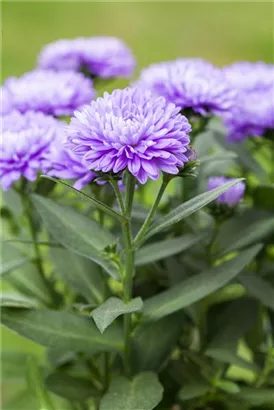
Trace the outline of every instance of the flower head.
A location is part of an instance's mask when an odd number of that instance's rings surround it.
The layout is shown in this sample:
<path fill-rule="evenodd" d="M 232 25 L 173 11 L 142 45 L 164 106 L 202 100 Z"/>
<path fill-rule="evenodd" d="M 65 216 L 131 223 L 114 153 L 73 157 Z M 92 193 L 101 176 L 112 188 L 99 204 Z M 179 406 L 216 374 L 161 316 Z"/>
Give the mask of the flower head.
<path fill-rule="evenodd" d="M 116 77 L 127 77 L 131 75 L 135 66 L 135 61 L 130 49 L 119 39 L 114 37 L 92 37 L 90 38 L 80 38 L 59 40 L 49 44 L 44 47 L 41 52 L 38 59 L 38 65 L 42 68 L 58 70 L 65 70 L 70 69 L 75 71 L 79 71 L 84 68 L 92 74 L 103 78 Z"/>
<path fill-rule="evenodd" d="M 45 171 L 47 175 L 56 177 L 62 179 L 75 179 L 76 181 L 73 186 L 80 191 L 84 186 L 95 178 L 95 174 L 88 170 L 87 166 L 83 162 L 75 153 L 65 147 L 65 142 L 64 135 L 61 135 L 53 141 L 48 152 L 44 156 L 42 166 Z"/>
<path fill-rule="evenodd" d="M 257 91 L 265 89 L 269 89 L 269 87 L 273 87 L 274 81 L 274 65 L 264 63 L 260 61 L 255 63 L 244 61 L 242 62 L 237 62 L 225 67 L 224 67 L 223 71 L 228 82 L 233 86 L 239 90 L 248 91 Z"/>
<path fill-rule="evenodd" d="M 230 207 L 234 206 L 243 198 L 245 190 L 245 183 L 243 182 L 239 182 L 230 188 L 216 199 L 216 203 L 228 205 Z M 216 188 L 220 187 L 226 183 L 233 180 L 233 178 L 227 178 L 223 176 L 220 176 L 216 177 L 210 177 L 208 181 L 207 190 L 209 191 Z"/>
<path fill-rule="evenodd" d="M 71 115 L 76 109 L 85 104 L 90 102 L 94 98 L 95 94 L 91 80 L 78 73 L 71 71 L 61 72 L 57 72 L 50 70 L 36 70 L 25 74 L 20 78 L 13 77 L 9 78 L 4 84 L 5 90 L 9 97 L 13 108 L 23 113 L 29 110 L 42 112 L 46 114 L 51 114 L 57 116 Z"/>
<path fill-rule="evenodd" d="M 179 114 L 180 108 L 171 103 L 167 103 L 163 97 L 152 97 L 151 92 L 138 89 L 127 88 L 123 90 L 116 90 L 111 94 L 105 93 L 103 98 L 99 98 L 76 113 L 68 128 L 68 147 L 82 157 L 89 169 L 97 171 L 118 173 L 126 169 L 141 183 L 145 183 L 149 177 L 155 180 L 159 178 L 160 171 L 176 175 L 179 171 L 177 167 L 183 167 L 188 160 L 187 154 L 190 139 L 188 134 L 192 128 L 186 118 Z"/>
<path fill-rule="evenodd" d="M 8 190 L 13 184 L 16 181 L 23 177 L 30 181 L 34 181 L 37 176 L 37 171 L 42 169 L 43 157 L 48 151 L 53 140 L 63 133 L 64 127 L 64 123 L 44 114 L 30 111 L 24 114 L 15 111 L 1 118 L 2 136 L 0 146 L 0 155 L 1 159 L 0 168 L 0 176 L 1 184 L 4 190 Z"/>
<path fill-rule="evenodd" d="M 3 87 L 1 87 L 0 94 L 0 115 L 5 115 L 11 112 L 12 110 L 12 106 L 9 94 L 5 88 Z"/>
<path fill-rule="evenodd" d="M 218 115 L 230 109 L 234 102 L 236 93 L 233 87 L 231 87 L 225 79 L 221 70 L 216 68 L 208 62 L 200 59 L 177 59 L 179 60 L 154 64 L 145 69 L 141 73 L 140 78 L 137 84 L 150 89 L 157 95 L 164 96 L 168 102 L 172 102 L 183 109 L 190 109 L 202 115 L 206 115 L 209 112 Z"/>
<path fill-rule="evenodd" d="M 242 92 L 238 97 L 237 102 L 231 111 L 231 112 L 224 116 L 223 120 L 228 132 L 228 141 L 233 142 L 238 142 L 252 136 L 264 136 L 268 130 L 274 130 L 274 83 L 272 89 L 246 92 Z"/>

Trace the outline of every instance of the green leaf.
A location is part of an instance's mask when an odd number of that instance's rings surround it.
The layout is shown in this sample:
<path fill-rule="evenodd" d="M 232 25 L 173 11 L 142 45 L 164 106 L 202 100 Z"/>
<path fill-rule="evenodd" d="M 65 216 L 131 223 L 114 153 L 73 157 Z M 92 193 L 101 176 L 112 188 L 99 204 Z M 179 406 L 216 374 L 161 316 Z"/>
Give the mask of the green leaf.
<path fill-rule="evenodd" d="M 20 266 L 20 270 L 11 272 L 3 277 L 3 280 L 7 281 L 10 284 L 21 293 L 22 293 L 35 299 L 39 299 L 41 301 L 46 304 L 52 304 L 51 297 L 48 290 L 37 269 L 38 268 L 31 263 Z M 7 243 L 2 243 L 2 250 L 4 261 L 7 262 L 20 258 L 24 257 L 19 251 L 19 250 Z"/>
<path fill-rule="evenodd" d="M 205 355 L 220 362 L 225 363 L 232 365 L 234 365 L 245 369 L 255 371 L 255 372 L 259 370 L 257 365 L 255 363 L 249 362 L 246 360 L 237 355 L 234 351 L 224 347 L 211 347 L 213 348 L 208 348 L 205 353 Z"/>
<path fill-rule="evenodd" d="M 98 393 L 93 387 L 91 383 L 87 380 L 83 378 L 77 377 L 72 376 L 60 371 L 58 371 L 51 374 L 46 378 L 45 383 L 46 387 L 52 392 L 59 396 L 63 397 L 72 401 L 84 401 L 90 398 L 98 395 Z"/>
<path fill-rule="evenodd" d="M 48 347 L 62 348 L 66 350 L 77 351 L 86 351 L 92 353 L 103 351 L 119 351 L 123 349 L 123 341 L 121 329 L 117 326 L 113 326 L 102 335 L 90 319 L 72 314 L 65 311 L 41 310 L 32 310 L 9 308 L 2 308 L 1 320 L 3 325 L 25 337 L 34 341 L 39 344 Z"/>
<path fill-rule="evenodd" d="M 123 314 L 133 313 L 142 309 L 143 303 L 140 297 L 133 299 L 127 304 L 120 299 L 116 297 L 112 297 L 107 299 L 104 303 L 97 308 L 92 311 L 91 314 L 97 326 L 102 334 L 108 326 L 118 317 Z"/>
<path fill-rule="evenodd" d="M 23 295 L 12 293 L 4 292 L 6 293 L 2 293 L 0 301 L 0 306 L 3 307 L 33 308 L 38 306 L 37 300 L 28 297 Z"/>
<path fill-rule="evenodd" d="M 13 189 L 10 189 L 7 191 L 2 192 L 4 202 L 8 208 L 16 217 L 20 217 L 23 213 L 23 207 L 21 198 L 19 194 Z"/>
<path fill-rule="evenodd" d="M 25 265 L 31 261 L 31 258 L 27 257 L 22 257 L 22 258 L 8 262 L 2 264 L 1 267 L 0 274 L 2 277 L 15 270 Z"/>
<path fill-rule="evenodd" d="M 123 377 L 114 378 L 106 395 L 101 399 L 100 410 L 125 410 L 153 410 L 162 399 L 163 392 L 163 388 L 158 380 L 157 375 L 151 372 L 145 372 L 139 374 L 131 381 Z"/>
<path fill-rule="evenodd" d="M 268 307 L 274 311 L 274 289 L 271 283 L 255 274 L 251 272 L 245 272 L 244 274 L 240 275 L 238 279 L 241 284 L 245 287 L 248 293 L 258 299 L 263 305 Z"/>
<path fill-rule="evenodd" d="M 258 305 L 255 300 L 247 298 L 240 298 L 232 301 L 224 311 L 217 318 L 215 326 L 217 330 L 207 348 L 206 353 L 211 352 L 216 348 L 223 348 L 232 349 L 236 348 L 237 342 L 249 329 L 253 324 L 257 313 Z"/>
<path fill-rule="evenodd" d="M 126 222 L 127 220 L 124 216 L 114 210 L 102 202 L 93 197 L 89 196 L 83 192 L 78 190 L 62 181 L 59 180 L 53 177 L 52 177 L 45 175 L 41 175 L 41 178 L 45 178 L 49 180 L 51 180 L 57 183 L 62 185 L 76 193 L 78 195 L 85 200 L 92 203 L 95 207 L 103 211 L 113 217 L 117 219 L 121 222 Z"/>
<path fill-rule="evenodd" d="M 38 408 L 40 409 L 55 410 L 53 404 L 44 384 L 44 379 L 40 369 L 37 363 L 35 358 L 30 356 L 27 360 L 27 379 L 29 388 L 34 394 L 37 400 Z"/>
<path fill-rule="evenodd" d="M 265 404 L 273 404 L 274 400 L 274 389 L 272 388 L 262 388 L 242 387 L 240 392 L 239 397 L 242 401 L 244 401 L 253 406 L 259 406 Z"/>
<path fill-rule="evenodd" d="M 246 265 L 254 258 L 261 248 L 261 245 L 257 245 L 242 252 L 236 257 L 222 264 L 207 271 L 189 278 L 177 285 L 177 286 L 167 290 L 145 301 L 143 311 L 146 319 L 155 320 L 168 315 L 194 303 L 222 287 L 239 274 Z"/>
<path fill-rule="evenodd" d="M 132 339 L 132 356 L 131 361 L 134 372 L 138 373 L 142 371 L 159 371 L 160 367 L 168 357 L 175 346 L 177 341 L 181 334 L 183 329 L 186 325 L 185 315 L 179 312 L 152 323 L 144 323 L 137 327 Z"/>
<path fill-rule="evenodd" d="M 243 178 L 239 178 L 234 180 L 227 183 L 220 187 L 207 192 L 205 192 L 185 202 L 170 212 L 166 215 L 160 218 L 156 222 L 152 224 L 146 236 L 146 239 L 159 232 L 178 222 L 192 214 L 205 206 L 214 200 L 227 190 L 239 182 L 243 180 Z"/>
<path fill-rule="evenodd" d="M 217 253 L 221 255 L 243 248 L 262 241 L 272 232 L 274 232 L 274 218 L 272 217 L 268 218 L 264 215 L 256 213 L 253 210 L 236 217 L 228 220 L 221 228 L 219 234 L 216 239 L 217 249 Z"/>
<path fill-rule="evenodd" d="M 55 273 L 74 290 L 76 290 L 80 295 L 84 296 L 87 301 L 91 303 L 92 302 L 99 304 L 103 302 L 104 298 L 104 282 L 99 266 L 89 260 L 71 252 L 65 249 L 54 248 L 50 250 L 50 255 L 55 267 Z"/>
<path fill-rule="evenodd" d="M 209 384 L 205 383 L 198 383 L 196 384 L 192 384 L 186 385 L 179 390 L 178 396 L 180 400 L 185 401 L 193 399 L 199 397 L 203 396 L 208 392 L 211 387 Z"/>
<path fill-rule="evenodd" d="M 47 305 L 52 303 L 52 301 L 47 288 L 42 280 L 38 271 L 36 267 L 31 264 L 27 264 L 29 265 L 25 265 L 23 269 L 21 267 L 20 271 L 16 271 L 9 274 L 5 279 L 5 280 L 21 293 L 22 293 L 33 298 L 38 299 L 42 302 Z"/>
<path fill-rule="evenodd" d="M 259 208 L 268 210 L 272 211 L 274 208 L 274 186 L 273 184 L 271 185 L 261 185 L 257 186 L 252 195 L 254 205 Z"/>
<path fill-rule="evenodd" d="M 94 221 L 82 215 L 67 207 L 62 206 L 48 199 L 36 195 L 32 195 L 33 201 L 46 227 L 53 237 L 65 247 L 82 256 L 84 256 L 92 260 L 101 266 L 113 277 L 117 279 L 118 278 L 116 266 L 111 262 L 103 252 L 106 247 L 114 244 L 116 240 L 109 231 L 103 229 Z"/>
<path fill-rule="evenodd" d="M 228 393 L 232 394 L 236 394 L 240 392 L 241 391 L 239 387 L 236 383 L 226 380 L 218 380 L 215 382 L 215 386 L 220 389 L 227 392 Z"/>
<path fill-rule="evenodd" d="M 168 257 L 174 255 L 187 249 L 191 247 L 203 239 L 206 235 L 195 235 L 189 234 L 182 236 L 165 240 L 147 245 L 138 250 L 136 254 L 136 265 L 139 266 L 154 262 Z"/>

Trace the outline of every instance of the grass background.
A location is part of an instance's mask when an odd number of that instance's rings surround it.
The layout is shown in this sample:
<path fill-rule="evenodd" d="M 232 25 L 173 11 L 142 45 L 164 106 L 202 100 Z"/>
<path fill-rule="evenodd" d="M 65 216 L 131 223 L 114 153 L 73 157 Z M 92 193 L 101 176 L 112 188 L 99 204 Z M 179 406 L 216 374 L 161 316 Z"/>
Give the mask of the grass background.
<path fill-rule="evenodd" d="M 167 2 L 83 2 L 79 1 L 71 2 L 24 2 L 3 1 L 2 6 L 2 80 L 12 75 L 19 75 L 35 67 L 37 54 L 43 45 L 59 38 L 72 38 L 78 36 L 109 35 L 120 37 L 133 49 L 138 64 L 136 72 L 142 67 L 157 61 L 173 59 L 177 57 L 201 57 L 209 60 L 218 65 L 224 65 L 237 60 L 263 60 L 267 62 L 273 62 L 273 4 L 269 2 Z M 2 347 L 40 353 L 44 350 L 5 329 L 2 333 Z M 125 81 L 120 81 L 114 85 L 126 85 Z"/>

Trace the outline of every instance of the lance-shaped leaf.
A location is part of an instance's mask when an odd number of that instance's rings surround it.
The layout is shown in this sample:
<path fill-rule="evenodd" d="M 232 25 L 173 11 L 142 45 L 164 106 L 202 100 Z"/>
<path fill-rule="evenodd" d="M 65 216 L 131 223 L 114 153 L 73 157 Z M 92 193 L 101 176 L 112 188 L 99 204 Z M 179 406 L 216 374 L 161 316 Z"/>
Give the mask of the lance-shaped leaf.
<path fill-rule="evenodd" d="M 40 344 L 47 347 L 62 348 L 69 351 L 83 351 L 93 353 L 103 351 L 118 351 L 123 349 L 123 341 L 121 329 L 117 326 L 113 326 L 102 335 L 93 323 L 91 319 L 75 315 L 65 311 L 41 310 L 37 310 L 10 308 L 2 308 L 1 320 L 3 325 L 19 334 Z"/>
<path fill-rule="evenodd" d="M 153 223 L 147 233 L 146 239 L 159 232 L 178 222 L 192 214 L 205 206 L 217 198 L 223 193 L 233 186 L 239 182 L 243 180 L 243 178 L 239 178 L 234 180 L 227 183 L 220 187 L 207 192 L 205 192 L 195 197 L 190 200 L 183 203 L 163 217 L 158 219 L 157 222 Z"/>
<path fill-rule="evenodd" d="M 11 272 L 25 265 L 31 261 L 31 258 L 27 257 L 22 257 L 19 259 L 14 260 L 1 264 L 0 273 L 0 274 L 2 277 Z"/>
<path fill-rule="evenodd" d="M 255 274 L 251 272 L 246 272 L 239 276 L 239 281 L 246 289 L 248 293 L 258 299 L 263 305 L 268 307 L 274 311 L 274 289 L 271 283 Z"/>
<path fill-rule="evenodd" d="M 86 194 L 85 193 L 78 190 L 64 182 L 59 180 L 56 178 L 49 176 L 45 175 L 41 175 L 42 178 L 47 178 L 45 179 L 51 180 L 62 185 L 71 190 L 81 197 L 83 199 L 93 204 L 96 208 L 101 210 L 113 217 L 121 221 L 121 222 L 125 222 L 126 218 L 122 215 L 102 202 L 97 199 Z"/>
<path fill-rule="evenodd" d="M 123 314 L 127 314 L 135 312 L 141 310 L 143 305 L 142 299 L 139 297 L 133 299 L 127 304 L 120 299 L 116 297 L 112 297 L 107 299 L 104 303 L 97 308 L 92 311 L 91 314 L 97 326 L 102 334 L 108 326 L 118 317 Z"/>
<path fill-rule="evenodd" d="M 147 320 L 155 320 L 168 315 L 194 303 L 202 299 L 206 296 L 222 287 L 223 286 L 238 275 L 243 269 L 254 258 L 261 248 L 261 245 L 256 245 L 241 253 L 236 257 L 222 264 L 207 271 L 189 278 L 174 287 L 163 292 L 145 301 L 143 311 L 144 315 Z"/>
<path fill-rule="evenodd" d="M 86 379 L 72 376 L 60 371 L 58 371 L 51 374 L 46 378 L 45 383 L 47 389 L 56 394 L 67 399 L 74 401 L 84 401 L 90 398 L 98 395 L 98 393 L 93 387 L 91 383 Z"/>
<path fill-rule="evenodd" d="M 229 219 L 222 227 L 216 239 L 217 249 L 217 253 L 221 255 L 239 249 L 261 242 L 271 234 L 274 230 L 274 217 L 267 217 L 266 215 L 252 211 L 247 212 L 234 218 Z"/>
<path fill-rule="evenodd" d="M 196 382 L 198 383 L 187 384 L 179 390 L 178 397 L 183 401 L 191 400 L 192 399 L 203 396 L 209 391 L 211 387 L 209 383 L 203 382 Z"/>
<path fill-rule="evenodd" d="M 266 404 L 273 404 L 274 402 L 274 389 L 272 388 L 261 388 L 247 387 L 243 387 L 242 386 L 240 394 L 239 392 L 239 397 L 242 401 L 247 403 L 252 406 L 258 406 Z"/>
<path fill-rule="evenodd" d="M 144 323 L 137 327 L 132 338 L 132 347 L 131 351 L 132 357 L 131 362 L 134 373 L 138 373 L 142 371 L 159 371 L 160 367 L 171 353 L 175 346 L 177 341 L 181 334 L 183 329 L 186 325 L 186 316 L 181 311 L 155 322 Z"/>
<path fill-rule="evenodd" d="M 0 306 L 3 307 L 8 307 L 29 308 L 33 308 L 38 306 L 37 300 L 31 298 L 26 296 L 14 293 L 10 293 L 6 292 L 2 294 L 0 300 Z"/>
<path fill-rule="evenodd" d="M 203 239 L 206 235 L 195 235 L 190 234 L 186 235 L 161 241 L 144 246 L 136 252 L 136 265 L 139 266 L 154 262 L 168 257 L 174 255 L 187 249 L 194 245 Z"/>
<path fill-rule="evenodd" d="M 103 303 L 104 297 L 104 283 L 102 275 L 100 271 L 100 267 L 91 261 L 67 250 L 68 249 L 55 248 L 50 251 L 51 258 L 54 263 L 56 276 L 57 275 L 74 290 L 80 293 L 89 303 L 93 302 L 97 304 Z"/>
<path fill-rule="evenodd" d="M 119 410 L 123 409 L 130 410 L 153 410 L 162 399 L 163 392 L 163 388 L 158 380 L 157 375 L 151 372 L 144 372 L 139 374 L 131 381 L 123 377 L 114 378 L 106 395 L 101 399 L 100 410 Z"/>
<path fill-rule="evenodd" d="M 101 266 L 112 276 L 117 279 L 118 278 L 116 266 L 111 262 L 103 252 L 106 247 L 114 244 L 117 240 L 109 231 L 102 228 L 94 221 L 82 215 L 67 207 L 59 205 L 51 200 L 36 195 L 32 195 L 32 198 L 37 210 L 41 217 L 46 227 L 53 237 L 65 247 L 75 252 L 92 260 Z"/>

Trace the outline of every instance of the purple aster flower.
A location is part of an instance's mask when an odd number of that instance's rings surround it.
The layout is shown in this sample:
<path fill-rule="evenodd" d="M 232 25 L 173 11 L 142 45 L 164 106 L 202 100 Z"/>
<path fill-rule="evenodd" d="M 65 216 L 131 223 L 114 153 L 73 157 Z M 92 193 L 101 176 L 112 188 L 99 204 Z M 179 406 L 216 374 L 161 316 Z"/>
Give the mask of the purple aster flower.
<path fill-rule="evenodd" d="M 42 163 L 43 170 L 49 175 L 62 179 L 77 179 L 73 187 L 79 190 L 83 188 L 84 186 L 95 178 L 95 174 L 89 171 L 87 167 L 75 153 L 65 147 L 65 142 L 64 135 L 60 135 L 60 137 L 55 139 L 52 143 L 49 151 L 44 155 L 44 159 Z"/>
<path fill-rule="evenodd" d="M 46 114 L 51 114 L 57 116 L 62 116 L 71 115 L 76 109 L 85 104 L 90 102 L 94 98 L 95 94 L 91 80 L 78 73 L 71 71 L 61 72 L 57 72 L 50 70 L 36 70 L 22 75 L 24 76 L 18 78 L 12 77 L 7 80 L 4 85 L 5 89 L 9 96 L 13 108 L 23 113 L 29 110 L 36 111 L 40 111 Z"/>
<path fill-rule="evenodd" d="M 240 182 L 235 185 L 222 194 L 216 199 L 216 203 L 221 204 L 225 204 L 231 207 L 234 206 L 243 198 L 245 190 L 245 184 L 244 182 Z M 234 179 L 232 178 L 228 178 L 221 176 L 217 176 L 219 177 L 210 177 L 208 181 L 207 190 L 209 191 L 216 188 L 220 187 L 226 183 L 231 181 Z"/>
<path fill-rule="evenodd" d="M 228 141 L 233 142 L 238 142 L 252 136 L 264 136 L 266 132 L 274 129 L 274 83 L 272 88 L 255 91 L 243 92 L 238 96 L 237 101 L 231 112 L 225 115 L 223 119 L 224 124 L 228 131 Z"/>
<path fill-rule="evenodd" d="M 112 94 L 104 93 L 103 98 L 99 98 L 88 106 L 84 107 L 81 111 L 77 111 L 68 128 L 68 147 L 74 151 L 84 159 L 89 169 L 97 171 L 118 173 L 126 169 L 143 184 L 150 178 L 155 180 L 159 178 L 160 171 L 177 175 L 179 167 L 183 167 L 188 160 L 187 154 L 190 140 L 188 133 L 191 129 L 189 122 L 185 117 L 179 114 L 180 108 L 171 103 L 167 103 L 163 97 L 153 97 L 150 91 L 127 88 L 123 90 L 115 90 Z"/>
<path fill-rule="evenodd" d="M 64 40 L 59 40 L 49 44 L 44 47 L 41 52 L 38 59 L 38 65 L 42 68 L 58 70 L 65 70 L 70 69 L 75 71 L 79 71 L 83 69 L 87 70 L 92 74 L 103 78 L 118 77 L 127 77 L 132 75 L 135 65 L 135 61 L 131 51 L 120 39 L 112 37 L 93 37 L 91 38 L 80 38 Z"/>
<path fill-rule="evenodd" d="M 274 65 L 264 63 L 260 61 L 255 63 L 244 61 L 246 62 L 237 62 L 223 68 L 223 71 L 226 77 L 227 81 L 233 86 L 239 90 L 250 91 L 260 90 L 267 89 L 273 87 L 274 81 Z"/>
<path fill-rule="evenodd" d="M 183 109 L 190 109 L 202 115 L 206 115 L 209 112 L 218 115 L 230 109 L 234 103 L 236 95 L 234 88 L 225 80 L 224 75 L 221 70 L 215 67 L 208 62 L 200 59 L 179 59 L 174 61 L 158 63 L 150 66 L 142 71 L 139 79 L 137 85 L 151 89 L 157 95 L 165 97 L 168 102 L 171 102 Z"/>
<path fill-rule="evenodd" d="M 0 96 L 0 115 L 5 115 L 11 112 L 12 110 L 12 106 L 9 94 L 5 88 L 3 87 L 1 87 Z"/>
<path fill-rule="evenodd" d="M 37 177 L 37 173 L 42 167 L 43 157 L 48 150 L 53 140 L 59 135 L 63 133 L 64 127 L 64 123 L 44 114 L 30 111 L 24 114 L 15 111 L 1 118 L 2 136 L 0 146 L 0 155 L 1 159 L 0 168 L 0 176 L 1 184 L 4 190 L 8 190 L 16 181 L 23 177 L 30 181 L 34 181 Z"/>

